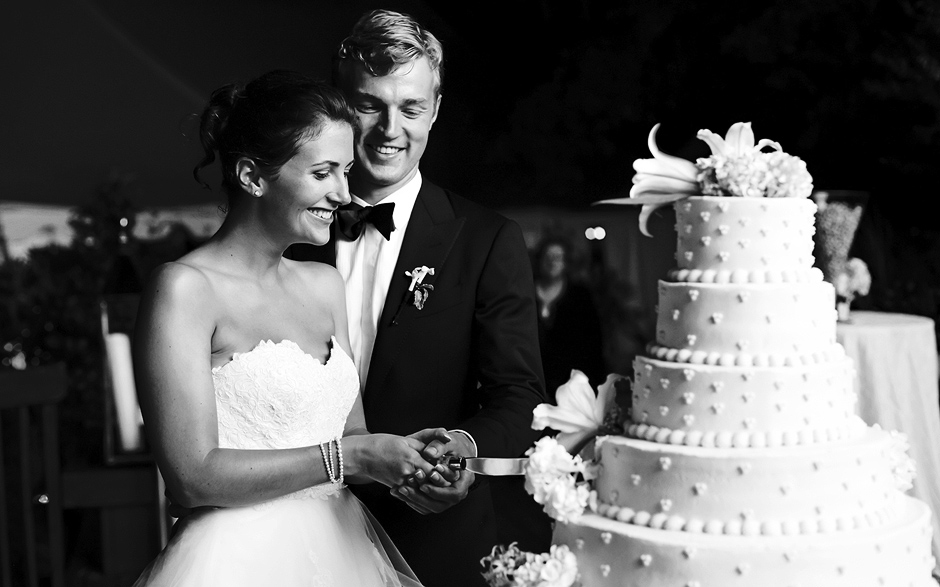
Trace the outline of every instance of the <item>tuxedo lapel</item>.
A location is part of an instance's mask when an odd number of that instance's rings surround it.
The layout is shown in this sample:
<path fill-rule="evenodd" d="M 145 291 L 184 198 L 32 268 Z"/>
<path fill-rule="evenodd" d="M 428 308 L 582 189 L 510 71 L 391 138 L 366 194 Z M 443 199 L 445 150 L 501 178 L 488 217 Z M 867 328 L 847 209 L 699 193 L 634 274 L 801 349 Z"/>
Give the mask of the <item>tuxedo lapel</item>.
<path fill-rule="evenodd" d="M 459 235 L 465 219 L 456 217 L 453 208 L 443 190 L 425 181 L 419 193 L 410 219 L 396 266 L 391 278 L 385 303 L 376 334 L 368 381 L 381 381 L 393 358 L 394 353 L 401 349 L 387 348 L 388 331 L 409 320 L 409 313 L 401 311 L 412 302 L 413 292 L 407 291 L 412 279 L 405 275 L 417 267 L 424 266 L 435 269 L 435 276 L 428 275 L 423 282 L 433 284 L 442 271 L 447 271 L 446 261 L 453 245 Z M 435 293 L 431 291 L 427 303 L 433 305 Z"/>
<path fill-rule="evenodd" d="M 462 228 L 464 219 L 455 217 L 454 211 L 442 190 L 432 185 L 426 185 L 419 193 L 389 286 L 378 332 L 408 318 L 399 311 L 402 307 L 402 303 L 409 304 L 413 293 L 408 291 L 411 280 L 406 274 L 417 267 L 426 266 L 435 270 L 437 276 L 443 271 L 447 257 Z M 429 276 L 425 279 L 425 283 L 433 284 L 436 280 L 434 276 Z M 428 299 L 433 299 L 433 291 Z"/>

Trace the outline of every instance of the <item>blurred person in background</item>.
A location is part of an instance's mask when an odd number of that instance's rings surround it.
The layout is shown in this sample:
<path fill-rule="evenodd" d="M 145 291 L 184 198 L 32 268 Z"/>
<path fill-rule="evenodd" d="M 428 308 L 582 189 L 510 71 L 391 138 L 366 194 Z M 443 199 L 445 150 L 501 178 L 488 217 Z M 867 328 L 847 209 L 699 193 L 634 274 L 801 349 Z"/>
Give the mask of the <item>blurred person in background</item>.
<path fill-rule="evenodd" d="M 577 277 L 573 267 L 573 248 L 570 239 L 559 235 L 548 235 L 535 246 L 533 259 L 536 297 L 538 308 L 540 350 L 545 375 L 547 392 L 551 398 L 558 387 L 568 381 L 572 369 L 580 370 L 588 377 L 594 387 L 604 383 L 607 374 L 604 359 L 603 338 L 601 324 L 593 292 L 588 284 Z"/>
<path fill-rule="evenodd" d="M 604 382 L 606 378 L 601 325 L 591 289 L 586 282 L 575 277 L 571 260 L 573 254 L 571 242 L 564 236 L 549 234 L 536 246 L 532 258 L 538 314 L 538 328 L 540 349 L 546 382 L 546 393 L 553 404 L 556 389 L 568 381 L 573 368 L 584 372 L 595 388 Z M 501 477 L 492 479 L 491 484 L 500 491 L 494 492 L 500 544 L 517 542 L 520 549 L 533 552 L 547 552 L 551 546 L 552 520 L 524 489 L 524 478 Z M 553 430 L 543 434 L 554 434 Z"/>

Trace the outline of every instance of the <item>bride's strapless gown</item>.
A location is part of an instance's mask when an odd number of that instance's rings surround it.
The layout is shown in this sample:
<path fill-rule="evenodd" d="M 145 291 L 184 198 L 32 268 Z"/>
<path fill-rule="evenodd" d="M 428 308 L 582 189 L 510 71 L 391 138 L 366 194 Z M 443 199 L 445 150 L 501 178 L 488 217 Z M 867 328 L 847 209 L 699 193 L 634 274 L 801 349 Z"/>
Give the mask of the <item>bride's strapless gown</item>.
<path fill-rule="evenodd" d="M 343 485 L 327 483 L 248 507 L 204 508 L 178 521 L 168 545 L 143 573 L 134 586 L 194 586 L 257 587 L 263 585 L 286 587 L 417 586 L 418 582 L 391 542 L 361 503 Z M 236 354 L 231 362 L 212 370 L 216 397 L 220 448 L 273 449 L 313 446 L 340 436 L 359 389 L 357 369 L 334 339 L 325 365 L 290 341 L 262 342 L 250 352 Z"/>

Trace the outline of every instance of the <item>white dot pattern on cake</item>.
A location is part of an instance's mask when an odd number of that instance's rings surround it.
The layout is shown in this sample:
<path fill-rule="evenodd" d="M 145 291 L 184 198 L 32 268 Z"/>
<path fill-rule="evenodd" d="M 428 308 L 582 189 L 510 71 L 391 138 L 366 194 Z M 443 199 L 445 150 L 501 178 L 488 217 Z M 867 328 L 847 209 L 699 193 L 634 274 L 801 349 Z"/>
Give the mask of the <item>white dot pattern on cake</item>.
<path fill-rule="evenodd" d="M 624 436 L 599 436 L 594 448 L 603 466 L 592 483 L 597 495 L 597 510 L 569 523 L 556 525 L 554 542 L 565 545 L 592 538 L 577 554 L 582 587 L 707 587 L 758 584 L 762 587 L 872 587 L 879 584 L 932 587 L 931 516 L 926 504 L 903 494 L 896 442 L 888 432 L 869 427 L 855 415 L 854 366 L 835 339 L 835 292 L 813 265 L 814 204 L 808 200 L 690 197 L 676 203 L 677 265 L 658 286 L 656 340 L 634 362 L 633 401 Z"/>
<path fill-rule="evenodd" d="M 666 442 L 698 446 L 704 440 L 715 438 L 718 442 L 742 430 L 748 431 L 744 447 L 787 446 L 847 438 L 864 426 L 853 413 L 857 398 L 851 383 L 852 365 L 848 360 L 791 368 L 762 369 L 744 368 L 725 368 L 703 365 L 679 364 L 639 357 L 634 372 L 634 387 L 644 390 L 634 398 L 633 410 L 651 413 L 645 428 L 639 425 L 628 426 L 627 434 L 648 440 L 667 436 Z M 706 397 L 739 397 L 727 411 L 725 401 L 698 401 L 698 393 Z M 811 416 L 823 425 L 818 428 L 805 422 Z M 725 448 L 731 444 L 718 444 Z"/>
<path fill-rule="evenodd" d="M 699 198 L 689 204 L 688 211 L 683 205 L 677 209 L 677 225 L 684 228 L 677 232 L 677 256 L 679 267 L 671 278 L 681 281 L 706 281 L 726 283 L 731 282 L 800 281 L 815 280 L 819 276 L 813 269 L 813 247 L 812 236 L 815 232 L 815 205 L 807 200 L 789 199 L 777 203 L 772 210 L 762 210 L 758 201 L 740 198 L 727 210 L 721 210 L 721 198 Z M 696 254 L 713 247 L 725 255 Z"/>
<path fill-rule="evenodd" d="M 901 495 L 891 475 L 872 475 L 872 469 L 892 470 L 893 442 L 889 435 L 879 430 L 865 429 L 860 437 L 848 441 L 795 446 L 786 451 L 771 449 L 752 449 L 745 458 L 736 448 L 694 447 L 654 443 L 620 437 L 606 437 L 595 447 L 604 462 L 605 472 L 594 483 L 601 502 L 598 513 L 611 517 L 618 517 L 622 508 L 651 515 L 642 517 L 642 524 L 652 523 L 653 513 L 665 513 L 683 521 L 680 530 L 697 518 L 716 533 L 735 534 L 750 531 L 755 534 L 793 534 L 877 526 L 892 518 Z M 741 512 L 747 512 L 754 522 L 746 527 L 741 525 Z M 853 488 L 851 501 L 844 499 L 846 483 Z M 602 456 L 617 446 L 619 459 Z M 869 456 L 863 464 L 859 464 L 857 454 L 861 451 Z M 630 486 L 640 489 L 614 493 L 614 489 Z"/>
<path fill-rule="evenodd" d="M 619 532 L 613 530 L 618 521 L 590 515 L 578 523 L 556 526 L 555 543 L 574 545 L 593 535 L 599 546 L 578 551 L 582 587 L 620 586 L 637 587 L 665 587 L 669 585 L 735 585 L 751 585 L 759 577 L 761 587 L 842 587 L 873 586 L 884 580 L 885 584 L 930 587 L 935 585 L 928 572 L 935 564 L 929 550 L 930 514 L 925 505 L 906 497 L 904 506 L 891 522 L 879 528 L 861 529 L 846 535 L 845 541 L 829 539 L 833 535 L 817 534 L 796 537 L 783 535 L 760 537 L 760 544 L 751 536 L 717 536 L 703 531 L 698 533 L 678 532 L 621 524 Z M 598 537 L 606 531 L 625 538 L 605 545 Z M 586 556 L 595 561 L 596 566 L 582 564 Z M 925 578 L 915 580 L 918 568 L 926 573 Z M 611 569 L 604 574 L 604 564 Z"/>

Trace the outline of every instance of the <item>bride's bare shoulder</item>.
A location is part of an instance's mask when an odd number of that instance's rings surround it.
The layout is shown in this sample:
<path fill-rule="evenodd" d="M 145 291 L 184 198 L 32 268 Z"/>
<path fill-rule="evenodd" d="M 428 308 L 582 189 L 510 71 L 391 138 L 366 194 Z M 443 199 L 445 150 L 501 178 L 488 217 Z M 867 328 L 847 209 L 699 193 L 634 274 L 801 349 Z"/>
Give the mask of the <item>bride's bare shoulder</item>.
<path fill-rule="evenodd" d="M 316 282 L 321 285 L 343 286 L 343 282 L 342 277 L 335 267 L 325 263 L 306 261 L 296 261 L 285 259 L 283 261 L 289 269 L 297 278 L 306 282 Z"/>
<path fill-rule="evenodd" d="M 148 280 L 148 287 L 152 295 L 167 295 L 171 297 L 182 296 L 189 296 L 206 293 L 211 290 L 211 280 L 205 269 L 198 264 L 188 262 L 184 257 L 178 260 L 161 264 L 152 271 Z"/>

